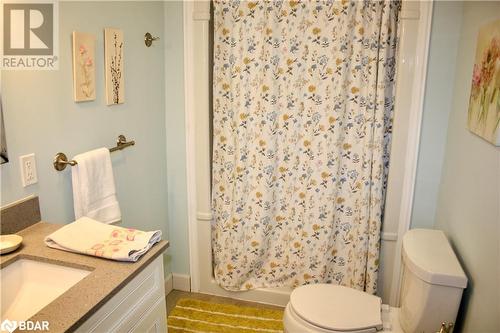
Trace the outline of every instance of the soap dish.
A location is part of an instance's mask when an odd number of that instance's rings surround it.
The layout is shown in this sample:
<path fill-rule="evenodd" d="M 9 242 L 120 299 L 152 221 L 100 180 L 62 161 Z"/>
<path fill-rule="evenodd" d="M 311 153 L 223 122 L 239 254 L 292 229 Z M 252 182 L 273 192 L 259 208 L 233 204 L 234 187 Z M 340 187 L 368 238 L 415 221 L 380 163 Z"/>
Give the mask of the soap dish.
<path fill-rule="evenodd" d="M 21 244 L 23 240 L 21 236 L 13 234 L 9 235 L 0 235 L 0 254 L 4 254 L 9 253 L 17 249 Z"/>

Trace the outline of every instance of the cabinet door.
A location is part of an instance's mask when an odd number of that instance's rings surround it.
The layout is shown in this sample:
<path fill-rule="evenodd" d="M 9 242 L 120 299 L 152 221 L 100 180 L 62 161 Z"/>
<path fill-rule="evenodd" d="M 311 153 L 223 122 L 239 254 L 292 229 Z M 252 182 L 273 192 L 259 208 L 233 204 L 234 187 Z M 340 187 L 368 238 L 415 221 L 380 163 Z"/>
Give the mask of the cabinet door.
<path fill-rule="evenodd" d="M 106 332 L 113 333 L 132 332 L 137 325 L 143 321 L 154 323 L 152 316 L 157 316 L 158 326 L 163 322 L 164 330 L 162 331 L 160 325 L 157 332 L 166 332 L 166 326 L 165 321 L 166 315 L 166 311 L 164 285 L 164 276 L 162 256 L 159 256 L 119 291 L 75 331 L 81 333 L 97 333 Z M 155 327 L 152 323 L 150 326 Z"/>
<path fill-rule="evenodd" d="M 157 301 L 157 302 L 151 310 L 143 316 L 135 327 L 130 331 L 136 333 L 167 333 L 166 310 L 165 312 L 166 306 L 165 298 L 163 297 Z"/>

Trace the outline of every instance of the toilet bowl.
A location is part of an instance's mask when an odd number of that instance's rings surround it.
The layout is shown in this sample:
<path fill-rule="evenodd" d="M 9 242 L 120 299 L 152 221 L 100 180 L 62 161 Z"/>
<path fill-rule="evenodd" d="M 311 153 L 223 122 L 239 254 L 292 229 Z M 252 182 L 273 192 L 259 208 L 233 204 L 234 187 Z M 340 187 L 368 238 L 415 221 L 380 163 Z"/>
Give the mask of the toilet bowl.
<path fill-rule="evenodd" d="M 342 286 L 327 284 L 315 284 L 297 288 L 291 293 L 290 301 L 285 308 L 284 319 L 285 332 L 294 333 L 336 333 L 340 332 L 361 333 L 384 332 L 403 333 L 398 320 L 398 309 L 381 304 L 381 298 L 366 293 Z"/>
<path fill-rule="evenodd" d="M 370 333 L 374 332 L 409 333 L 417 332 L 432 333 L 439 331 L 442 322 L 451 323 L 455 321 L 463 290 L 467 284 L 467 279 L 447 239 L 441 230 L 414 229 L 407 232 L 403 239 L 403 274 L 401 292 L 400 309 L 383 305 L 379 297 L 346 287 L 329 284 L 306 285 L 296 288 L 292 293 L 284 314 L 284 328 L 286 333 Z"/>

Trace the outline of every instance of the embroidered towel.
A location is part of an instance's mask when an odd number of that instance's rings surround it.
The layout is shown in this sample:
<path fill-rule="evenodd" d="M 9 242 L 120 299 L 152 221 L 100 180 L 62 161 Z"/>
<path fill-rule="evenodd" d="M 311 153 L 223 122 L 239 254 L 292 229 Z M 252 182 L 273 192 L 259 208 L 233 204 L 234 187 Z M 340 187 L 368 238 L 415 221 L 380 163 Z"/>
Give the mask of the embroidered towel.
<path fill-rule="evenodd" d="M 81 154 L 74 157 L 78 164 L 72 167 L 72 178 L 75 219 L 85 216 L 89 217 L 103 223 L 114 223 L 121 220 L 121 214 L 119 204 L 117 199 L 110 154 L 108 148 L 101 148 Z"/>
<path fill-rule="evenodd" d="M 50 247 L 76 253 L 80 253 L 120 261 L 130 261 L 135 262 L 155 244 L 161 240 L 161 231 L 146 232 L 133 229 L 129 229 L 111 225 L 107 225 L 91 219 L 87 217 L 84 217 L 64 226 L 45 238 L 45 244 Z"/>

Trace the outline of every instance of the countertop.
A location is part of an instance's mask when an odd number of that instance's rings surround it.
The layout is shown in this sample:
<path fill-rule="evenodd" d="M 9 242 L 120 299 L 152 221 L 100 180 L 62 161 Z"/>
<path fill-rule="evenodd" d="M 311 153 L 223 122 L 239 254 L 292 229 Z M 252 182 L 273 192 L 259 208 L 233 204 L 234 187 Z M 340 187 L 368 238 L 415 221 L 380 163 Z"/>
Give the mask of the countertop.
<path fill-rule="evenodd" d="M 44 243 L 45 237 L 64 225 L 44 222 L 39 222 L 17 233 L 24 238 L 21 248 L 11 253 L 0 256 L 0 267 L 4 267 L 19 259 L 29 259 L 83 269 L 91 271 L 91 273 L 28 320 L 35 321 L 48 320 L 50 332 L 60 332 L 73 331 L 94 313 L 150 263 L 168 248 L 168 242 L 163 240 L 155 245 L 135 263 L 127 262 L 121 262 L 68 252 L 47 247 Z"/>

